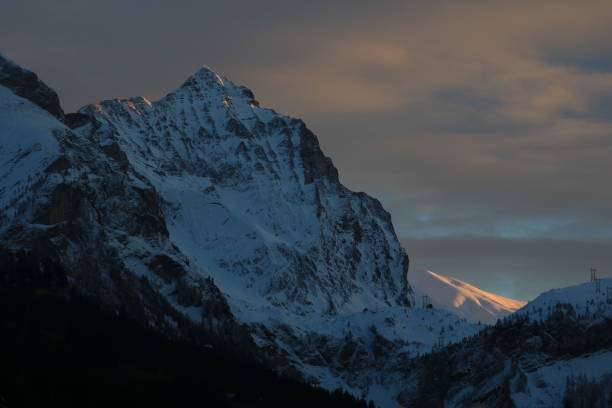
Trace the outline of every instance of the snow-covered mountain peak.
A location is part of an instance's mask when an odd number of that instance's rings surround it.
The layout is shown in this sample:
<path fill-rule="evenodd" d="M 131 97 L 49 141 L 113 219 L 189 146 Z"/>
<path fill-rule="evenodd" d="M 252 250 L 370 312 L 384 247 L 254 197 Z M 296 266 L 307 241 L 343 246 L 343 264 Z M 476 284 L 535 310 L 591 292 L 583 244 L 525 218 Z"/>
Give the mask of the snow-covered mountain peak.
<path fill-rule="evenodd" d="M 224 108 L 229 108 L 233 105 L 237 105 L 238 110 L 259 107 L 259 103 L 255 100 L 253 92 L 249 88 L 235 84 L 227 78 L 217 73 L 207 66 L 203 67 L 190 76 L 177 90 L 168 95 L 165 99 L 179 99 L 187 97 L 191 99 L 216 105 L 221 104 Z"/>
<path fill-rule="evenodd" d="M 199 276 L 212 276 L 222 291 L 230 296 L 234 313 L 246 316 L 270 314 L 270 306 L 301 315 L 346 313 L 397 305 L 408 306 L 413 301 L 406 277 L 408 260 L 395 235 L 389 215 L 376 200 L 363 193 L 354 193 L 340 184 L 337 170 L 321 150 L 316 137 L 301 120 L 278 114 L 274 110 L 260 108 L 248 88 L 236 85 L 208 68 L 202 68 L 187 79 L 183 85 L 163 98 L 153 102 L 141 97 L 106 101 L 82 108 L 78 114 L 88 119 L 76 122 L 75 131 L 83 139 L 97 143 L 119 167 L 134 173 L 133 179 L 146 180 L 164 205 L 165 225 L 157 230 L 169 232 L 169 239 L 187 259 L 186 269 Z"/>
<path fill-rule="evenodd" d="M 225 79 L 208 66 L 204 65 L 200 69 L 190 76 L 188 78 L 183 84 L 182 87 L 188 87 L 202 84 L 207 86 L 216 85 L 221 87 L 225 86 Z"/>
<path fill-rule="evenodd" d="M 412 270 L 410 274 L 410 282 L 414 286 L 416 296 L 428 295 L 434 307 L 441 307 L 463 317 L 472 322 L 480 322 L 488 324 L 493 324 L 500 318 L 514 312 L 527 303 L 484 291 L 470 284 L 454 278 L 444 276 L 428 270 Z"/>
<path fill-rule="evenodd" d="M 33 248 L 62 263 L 75 287 L 109 306 L 126 305 L 128 312 L 145 325 L 167 332 L 186 330 L 197 324 L 235 340 L 247 337 L 280 369 L 286 368 L 326 387 L 340 386 L 367 394 L 386 387 L 402 372 L 411 356 L 429 351 L 436 344 L 458 341 L 481 328 L 443 310 L 412 308 L 415 299 L 407 278 L 409 260 L 396 235 L 389 215 L 375 198 L 346 189 L 339 181 L 338 172 L 304 122 L 258 106 L 251 91 L 205 68 L 192 75 L 181 87 L 155 102 L 142 97 L 109 100 L 86 106 L 77 113 L 58 118 L 35 106 L 37 93 L 28 101 L 5 90 L 11 107 L 27 106 L 22 120 L 0 119 L 0 144 L 39 125 L 17 148 L 0 150 L 3 167 L 14 169 L 0 179 L 0 242 L 19 248 Z M 47 149 L 40 140 L 52 142 Z"/>

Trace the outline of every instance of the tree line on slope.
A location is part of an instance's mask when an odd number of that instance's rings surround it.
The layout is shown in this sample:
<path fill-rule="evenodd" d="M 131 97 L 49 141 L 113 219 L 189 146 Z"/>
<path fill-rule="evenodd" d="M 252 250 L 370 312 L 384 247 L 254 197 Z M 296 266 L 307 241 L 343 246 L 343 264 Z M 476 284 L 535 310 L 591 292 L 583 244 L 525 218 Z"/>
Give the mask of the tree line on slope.
<path fill-rule="evenodd" d="M 342 391 L 330 392 L 278 374 L 251 355 L 226 347 L 211 334 L 211 344 L 201 344 L 165 336 L 126 317 L 119 311 L 106 310 L 70 286 L 65 273 L 60 264 L 27 252 L 16 252 L 0 249 L 0 335 L 3 345 L 0 350 L 0 406 L 9 408 L 42 406 L 83 407 L 131 406 L 160 407 L 197 405 L 208 407 L 249 408 L 262 407 L 337 407 L 373 408 L 373 403 L 367 404 Z"/>
<path fill-rule="evenodd" d="M 443 407 L 450 395 L 460 390 L 469 388 L 473 390 L 463 400 L 464 406 L 481 406 L 514 407 L 510 394 L 521 391 L 515 388 L 520 383 L 513 383 L 511 379 L 521 375 L 521 371 L 535 369 L 541 361 L 571 359 L 591 353 L 612 348 L 612 319 L 601 314 L 593 321 L 593 314 L 578 315 L 571 304 L 560 303 L 541 313 L 541 319 L 533 319 L 527 314 L 515 314 L 501 320 L 494 326 L 487 328 L 460 342 L 411 360 L 406 370 L 416 378 L 417 390 L 400 394 L 400 399 L 405 405 L 421 407 Z M 580 399 L 577 395 L 588 390 L 594 395 L 607 394 L 603 391 L 594 391 L 598 387 L 603 389 L 608 385 L 585 382 L 577 379 L 573 388 L 569 388 L 566 407 L 595 408 L 600 406 L 579 403 Z M 498 384 L 491 389 L 489 381 L 498 377 Z"/>

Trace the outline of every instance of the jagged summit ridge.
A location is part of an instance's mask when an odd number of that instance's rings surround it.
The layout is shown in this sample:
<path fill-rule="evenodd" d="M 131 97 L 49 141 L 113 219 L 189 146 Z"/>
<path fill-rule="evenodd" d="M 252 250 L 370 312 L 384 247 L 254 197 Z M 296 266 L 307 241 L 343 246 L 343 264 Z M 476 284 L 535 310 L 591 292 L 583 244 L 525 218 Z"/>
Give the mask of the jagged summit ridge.
<path fill-rule="evenodd" d="M 201 92 L 201 96 L 206 96 L 206 93 L 213 92 L 218 92 L 230 98 L 244 98 L 250 104 L 256 105 L 254 107 L 259 107 L 259 103 L 256 101 L 252 90 L 244 86 L 236 85 L 226 77 L 216 72 L 208 66 L 204 65 L 197 71 L 188 77 L 187 80 L 174 92 L 179 92 L 186 89 L 196 90 L 196 92 Z"/>
<path fill-rule="evenodd" d="M 190 87 L 195 86 L 202 83 L 208 85 L 216 84 L 221 87 L 225 87 L 225 79 L 220 75 L 216 73 L 213 69 L 206 65 L 204 65 L 194 73 L 188 77 L 186 81 L 181 85 L 181 88 L 186 87 Z"/>
<path fill-rule="evenodd" d="M 259 103 L 250 89 L 244 86 L 239 86 L 235 84 L 227 78 L 217 73 L 207 66 L 204 66 L 193 74 L 176 90 L 165 98 L 172 98 L 173 96 L 179 98 L 186 93 L 197 96 L 203 99 L 215 99 L 226 107 L 229 107 L 232 103 L 242 105 L 239 109 L 258 108 Z M 274 114 L 276 113 L 270 110 Z"/>

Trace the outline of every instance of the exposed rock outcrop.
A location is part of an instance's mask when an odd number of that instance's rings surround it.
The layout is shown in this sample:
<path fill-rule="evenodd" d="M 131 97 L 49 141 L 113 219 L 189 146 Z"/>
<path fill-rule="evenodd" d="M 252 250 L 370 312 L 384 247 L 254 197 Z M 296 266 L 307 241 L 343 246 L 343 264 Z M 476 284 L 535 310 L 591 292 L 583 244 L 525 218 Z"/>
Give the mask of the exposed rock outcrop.
<path fill-rule="evenodd" d="M 58 95 L 54 91 L 38 78 L 36 74 L 28 70 L 21 67 L 0 54 L 0 85 L 4 86 L 10 89 L 17 95 L 29 100 L 47 111 L 60 120 L 64 114 L 59 101 Z"/>

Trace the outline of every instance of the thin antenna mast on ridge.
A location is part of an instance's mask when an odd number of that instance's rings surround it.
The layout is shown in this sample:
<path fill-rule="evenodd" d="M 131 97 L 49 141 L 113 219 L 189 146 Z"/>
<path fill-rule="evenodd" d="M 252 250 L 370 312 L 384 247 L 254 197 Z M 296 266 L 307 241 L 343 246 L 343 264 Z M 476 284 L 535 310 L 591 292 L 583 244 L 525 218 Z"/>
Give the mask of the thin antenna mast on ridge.
<path fill-rule="evenodd" d="M 600 294 L 601 292 L 601 282 L 599 278 L 597 276 L 597 269 L 593 268 L 590 268 L 590 272 L 591 282 L 594 282 L 595 284 L 595 292 L 596 294 Z"/>
<path fill-rule="evenodd" d="M 422 298 L 422 308 L 427 308 L 431 306 L 430 300 L 428 295 L 423 295 Z"/>
<path fill-rule="evenodd" d="M 597 294 L 601 293 L 601 280 L 598 278 L 596 278 L 595 281 L 595 286 L 596 286 L 595 290 Z"/>

